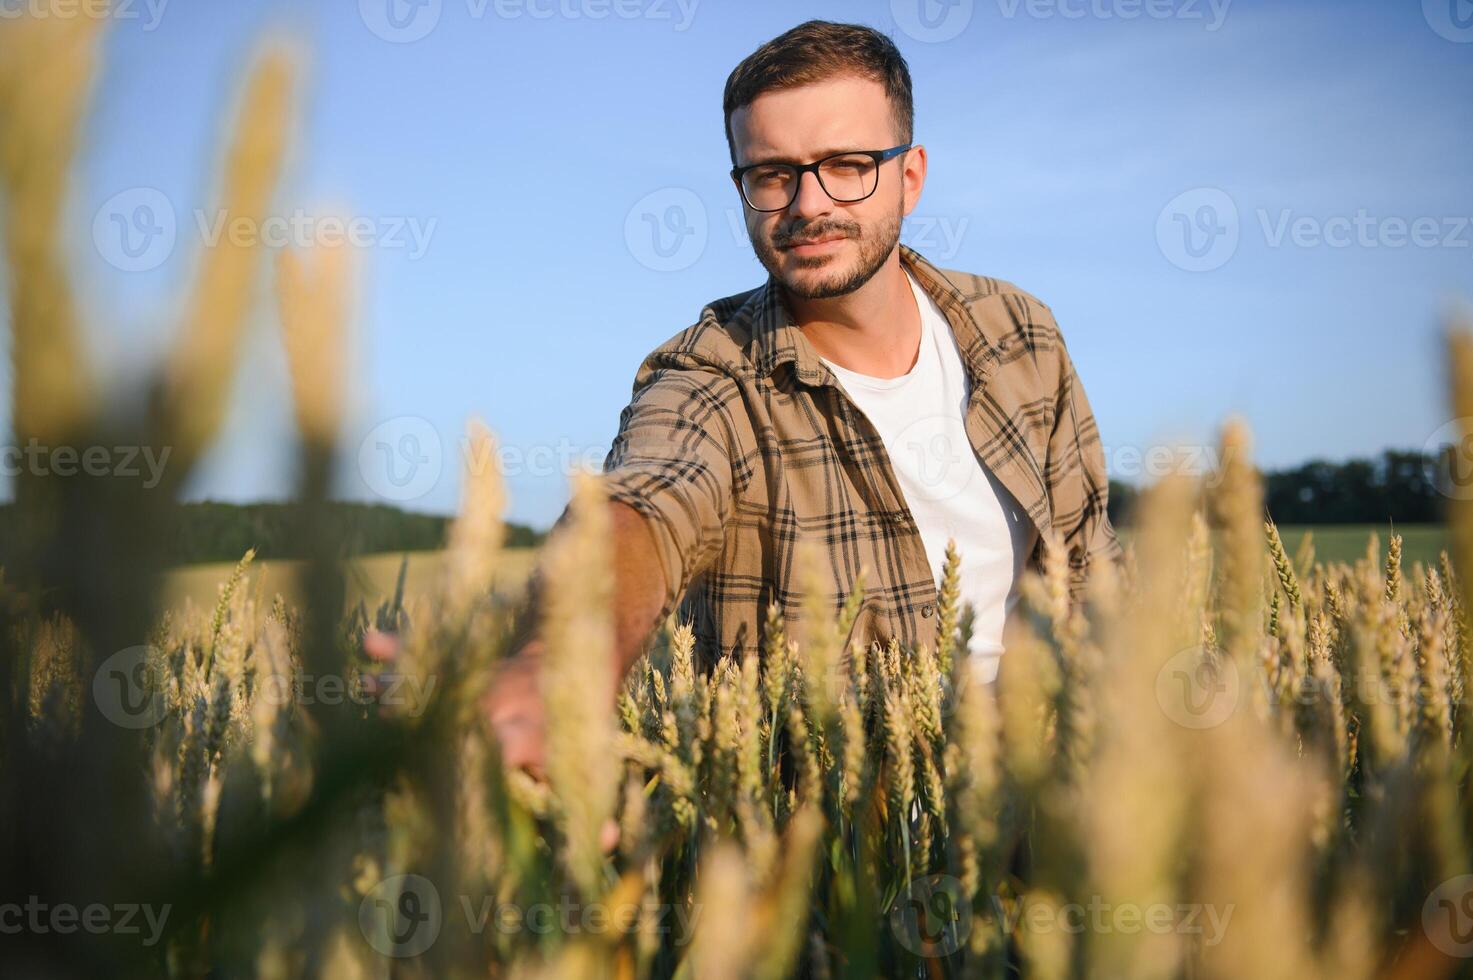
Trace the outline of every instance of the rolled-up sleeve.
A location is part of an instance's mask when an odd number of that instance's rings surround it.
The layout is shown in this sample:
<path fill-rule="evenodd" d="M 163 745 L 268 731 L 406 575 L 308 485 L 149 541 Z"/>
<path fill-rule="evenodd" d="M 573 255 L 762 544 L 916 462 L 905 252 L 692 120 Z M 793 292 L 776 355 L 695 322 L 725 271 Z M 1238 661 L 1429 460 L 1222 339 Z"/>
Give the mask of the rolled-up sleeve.
<path fill-rule="evenodd" d="M 631 402 L 621 411 L 619 429 L 604 463 L 604 480 L 609 499 L 626 503 L 647 519 L 665 578 L 666 592 L 659 619 L 671 613 L 695 576 L 715 559 L 723 544 L 725 528 L 733 509 L 734 461 L 738 453 L 735 412 L 743 411 L 737 386 L 730 377 L 715 369 L 652 366 L 647 363 L 637 375 Z"/>
<path fill-rule="evenodd" d="M 1071 358 L 1055 325 L 1059 362 L 1058 385 L 1055 398 L 1055 420 L 1050 439 L 1047 478 L 1053 502 L 1054 523 L 1069 556 L 1071 601 L 1081 602 L 1090 569 L 1099 563 L 1120 561 L 1124 552 L 1108 516 L 1108 476 L 1099 430 L 1089 402 Z"/>

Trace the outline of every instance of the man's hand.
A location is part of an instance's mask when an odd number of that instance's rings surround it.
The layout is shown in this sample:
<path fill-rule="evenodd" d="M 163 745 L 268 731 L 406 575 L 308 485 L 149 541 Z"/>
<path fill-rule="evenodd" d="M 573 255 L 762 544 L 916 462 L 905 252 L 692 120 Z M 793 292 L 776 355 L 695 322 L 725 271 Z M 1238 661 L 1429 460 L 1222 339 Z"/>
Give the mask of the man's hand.
<path fill-rule="evenodd" d="M 644 647 L 654 627 L 665 596 L 664 572 L 647 521 L 626 503 L 611 502 L 615 589 L 613 600 L 614 658 L 607 668 L 613 673 L 615 690 Z M 498 745 L 503 763 L 509 769 L 522 769 L 538 781 L 546 780 L 546 723 L 542 688 L 544 642 L 535 636 L 523 642 L 515 654 L 499 663 L 479 704 Z M 390 671 L 402 645 L 397 635 L 369 629 L 363 640 L 364 654 Z M 618 841 L 618 826 L 611 821 L 604 829 L 603 840 L 607 850 Z M 384 689 L 379 676 L 365 676 L 365 688 L 371 692 Z M 528 616 L 536 621 L 538 603 L 534 600 Z"/>
<path fill-rule="evenodd" d="M 610 503 L 613 541 L 615 592 L 612 605 L 615 647 L 614 661 L 607 666 L 613 674 L 613 690 L 617 690 L 627 671 L 642 652 L 664 600 L 665 576 L 646 520 L 629 505 L 618 501 Z M 523 768 L 539 780 L 545 777 L 545 717 L 541 687 L 542 658 L 545 648 L 540 638 L 532 638 L 500 665 L 480 703 L 498 743 L 507 768 Z"/>
<path fill-rule="evenodd" d="M 392 714 L 396 706 L 383 698 L 393 688 L 395 677 L 393 667 L 402 646 L 399 636 L 395 633 L 381 631 L 375 628 L 370 628 L 365 631 L 362 642 L 363 653 L 379 668 L 377 672 L 364 671 L 361 676 L 363 692 L 377 703 L 381 712 L 385 714 Z"/>
<path fill-rule="evenodd" d="M 479 704 L 500 748 L 503 764 L 509 769 L 521 769 L 540 782 L 545 782 L 545 720 L 541 689 L 541 642 L 533 640 L 518 654 L 503 661 Z M 364 636 L 364 653 L 378 663 L 391 663 L 400 650 L 400 639 L 393 634 L 370 630 Z M 610 853 L 618 846 L 620 835 L 618 824 L 613 819 L 605 821 L 599 837 L 603 853 Z M 372 693 L 381 691 L 383 686 L 377 675 L 366 675 L 364 688 Z"/>
<path fill-rule="evenodd" d="M 545 717 L 541 688 L 542 644 L 534 639 L 515 655 L 501 662 L 480 703 L 485 717 L 500 748 L 503 761 L 508 768 L 523 768 L 540 781 L 545 779 Z"/>
<path fill-rule="evenodd" d="M 522 768 L 539 780 L 545 780 L 544 752 L 545 728 L 542 694 L 540 688 L 543 645 L 540 640 L 531 640 L 515 655 L 500 662 L 480 701 L 480 706 L 500 748 L 503 761 L 508 768 Z M 365 673 L 362 680 L 365 692 L 375 698 L 381 697 L 388 687 L 386 679 L 392 676 L 394 662 L 400 654 L 402 642 L 397 634 L 369 628 L 363 636 L 363 651 L 368 658 L 383 668 L 381 673 Z"/>

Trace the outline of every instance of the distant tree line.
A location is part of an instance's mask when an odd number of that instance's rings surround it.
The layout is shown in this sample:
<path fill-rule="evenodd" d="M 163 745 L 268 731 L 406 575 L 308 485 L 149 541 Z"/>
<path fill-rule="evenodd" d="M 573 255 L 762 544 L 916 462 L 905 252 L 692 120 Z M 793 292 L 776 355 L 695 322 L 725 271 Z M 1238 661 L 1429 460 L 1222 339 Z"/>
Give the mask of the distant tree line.
<path fill-rule="evenodd" d="M 260 559 L 293 559 L 305 557 L 293 521 L 293 504 L 283 503 L 238 504 L 217 502 L 179 503 L 171 539 L 165 545 L 169 564 L 233 561 L 254 547 Z M 340 557 L 387 552 L 430 550 L 443 547 L 449 517 L 410 512 L 392 506 L 338 501 L 329 504 L 323 518 L 329 525 L 332 539 L 340 542 Z M 17 536 L 15 507 L 0 504 L 0 564 Z M 540 544 L 543 534 L 523 525 L 507 523 L 507 546 L 528 547 Z"/>
<path fill-rule="evenodd" d="M 1312 460 L 1292 468 L 1263 472 L 1267 512 L 1278 524 L 1405 523 L 1439 523 L 1445 520 L 1448 495 L 1444 488 L 1456 486 L 1471 490 L 1449 447 L 1440 457 L 1409 450 L 1387 450 L 1377 458 L 1355 458 L 1340 462 Z M 1111 479 L 1109 509 L 1112 524 L 1127 526 L 1140 489 L 1131 484 Z"/>
<path fill-rule="evenodd" d="M 1388 450 L 1375 459 L 1355 458 L 1340 462 L 1313 460 L 1288 469 L 1264 472 L 1267 511 L 1279 524 L 1400 523 L 1439 523 L 1445 520 L 1445 505 L 1450 497 L 1438 487 L 1458 486 L 1473 493 L 1473 484 L 1455 468 L 1450 449 L 1440 458 L 1413 451 Z M 193 502 L 179 504 L 173 536 L 166 546 L 170 564 L 234 561 L 252 547 L 260 559 L 291 559 L 304 557 L 288 503 L 252 503 Z M 343 557 L 386 552 L 432 550 L 443 546 L 449 517 L 411 512 L 387 505 L 340 501 L 330 504 L 325 515 Z M 1113 524 L 1128 527 L 1140 488 L 1122 481 L 1110 480 L 1109 512 Z M 17 536 L 15 507 L 0 503 L 0 565 Z M 546 532 L 509 522 L 506 535 L 509 548 L 539 546 Z"/>

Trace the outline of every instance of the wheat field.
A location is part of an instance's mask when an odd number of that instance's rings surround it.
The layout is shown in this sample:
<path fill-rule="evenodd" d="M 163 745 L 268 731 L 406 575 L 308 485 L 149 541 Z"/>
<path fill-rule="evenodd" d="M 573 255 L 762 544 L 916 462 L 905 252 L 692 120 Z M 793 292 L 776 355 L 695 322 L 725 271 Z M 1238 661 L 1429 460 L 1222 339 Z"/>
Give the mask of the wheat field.
<path fill-rule="evenodd" d="M 1337 525 L 1279 526 L 1284 549 L 1302 556 L 1311 548 L 1315 557 L 1327 562 L 1352 562 L 1364 554 L 1371 534 L 1383 539 L 1395 533 L 1402 538 L 1402 561 L 1409 566 L 1420 559 L 1425 565 L 1435 565 L 1449 545 L 1446 530 L 1441 525 L 1411 525 L 1407 526 Z M 443 550 L 368 554 L 343 561 L 346 602 L 351 606 L 361 601 L 371 606 L 394 594 L 402 567 L 407 592 L 418 593 L 433 586 L 445 557 Z M 219 584 L 229 577 L 234 562 L 181 565 L 170 570 L 161 587 L 161 603 L 169 608 L 189 603 L 213 605 Z M 491 591 L 513 597 L 526 586 L 536 561 L 536 548 L 507 547 L 498 559 Z M 254 560 L 246 571 L 246 587 L 271 593 L 290 587 L 300 566 L 291 560 Z M 1122 541 L 1128 544 L 1133 534 L 1127 527 L 1118 531 Z"/>
<path fill-rule="evenodd" d="M 769 617 L 762 656 L 707 664 L 688 627 L 672 620 L 617 689 L 607 679 L 612 640 L 607 515 L 597 474 L 579 475 L 566 528 L 537 557 L 551 587 L 543 611 L 548 752 L 545 782 L 503 767 L 478 702 L 521 625 L 522 608 L 500 583 L 526 574 L 526 556 L 503 551 L 505 490 L 494 468 L 467 472 L 462 509 L 432 570 L 351 592 L 317 528 L 342 427 L 346 255 L 332 250 L 278 257 L 272 293 L 294 384 L 302 539 L 313 558 L 252 579 L 253 554 L 219 577 L 210 603 L 180 602 L 160 558 L 174 496 L 218 432 L 262 255 L 233 245 L 202 251 L 174 345 L 137 416 L 104 405 L 88 366 L 60 241 L 67 175 L 96 63 L 95 21 L 55 19 L 8 23 L 0 37 L 0 163 L 10 284 L 15 437 L 61 446 L 172 445 L 169 479 L 156 488 L 121 478 L 19 476 L 14 493 L 30 536 L 4 560 L 0 594 L 0 957 L 6 976 L 683 978 L 810 977 L 1405 978 L 1467 974 L 1473 939 L 1469 581 L 1473 533 L 1467 502 L 1453 501 L 1448 547 L 1433 561 L 1403 561 L 1401 538 L 1368 536 L 1362 558 L 1324 562 L 1308 547 L 1286 549 L 1266 512 L 1245 426 L 1226 422 L 1214 478 L 1164 477 L 1144 495 L 1122 573 L 1095 574 L 1082 605 L 1070 606 L 1062 548 L 1051 541 L 1044 571 L 1029 574 L 996 686 L 973 680 L 952 552 L 934 642 L 912 649 L 844 642 L 861 596 L 826 596 L 816 547 L 804 552 L 802 614 Z M 269 47 L 258 57 L 224 141 L 219 206 L 231 216 L 261 214 L 273 192 L 294 101 L 295 61 Z M 1473 418 L 1473 335 L 1449 332 L 1450 417 Z M 368 630 L 397 631 L 404 647 L 390 665 L 364 654 Z M 490 430 L 472 422 L 473 459 L 492 459 Z"/>

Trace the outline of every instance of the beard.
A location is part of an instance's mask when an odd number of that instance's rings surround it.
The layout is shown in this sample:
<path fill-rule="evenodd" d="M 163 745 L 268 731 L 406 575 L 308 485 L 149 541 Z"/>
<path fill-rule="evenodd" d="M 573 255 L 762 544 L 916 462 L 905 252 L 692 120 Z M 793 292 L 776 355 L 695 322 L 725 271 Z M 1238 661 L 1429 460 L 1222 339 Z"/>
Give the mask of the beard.
<path fill-rule="evenodd" d="M 752 237 L 754 250 L 761 264 L 794 296 L 804 299 L 827 299 L 849 294 L 867 283 L 883 265 L 895 248 L 899 240 L 903 210 L 898 208 L 893 216 L 870 226 L 865 226 L 853 221 L 825 220 L 820 224 L 799 226 L 771 236 Z M 846 260 L 827 255 L 804 258 L 788 254 L 785 259 L 797 265 L 796 276 L 783 274 L 784 255 L 780 250 L 795 239 L 802 241 L 822 238 L 834 234 L 842 235 L 856 246 L 857 255 Z M 809 270 L 825 270 L 817 274 L 805 274 Z"/>

